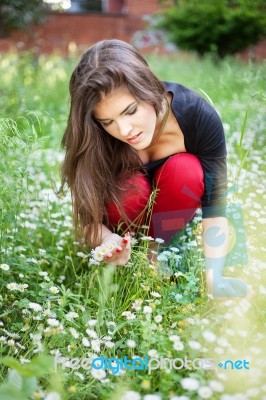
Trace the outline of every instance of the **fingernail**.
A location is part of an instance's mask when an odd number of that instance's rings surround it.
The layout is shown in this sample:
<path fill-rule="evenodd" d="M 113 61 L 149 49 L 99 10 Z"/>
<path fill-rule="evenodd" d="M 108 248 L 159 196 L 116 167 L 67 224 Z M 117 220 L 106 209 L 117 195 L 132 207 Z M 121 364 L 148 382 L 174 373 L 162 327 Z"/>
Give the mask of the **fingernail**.
<path fill-rule="evenodd" d="M 123 237 L 122 242 L 123 244 L 127 244 L 128 243 L 128 239 L 124 238 Z"/>
<path fill-rule="evenodd" d="M 119 253 L 123 250 L 120 248 L 116 248 L 115 251 L 117 253 Z"/>
<path fill-rule="evenodd" d="M 112 258 L 112 253 L 108 253 L 108 255 L 107 253 L 105 257 L 108 258 Z"/>

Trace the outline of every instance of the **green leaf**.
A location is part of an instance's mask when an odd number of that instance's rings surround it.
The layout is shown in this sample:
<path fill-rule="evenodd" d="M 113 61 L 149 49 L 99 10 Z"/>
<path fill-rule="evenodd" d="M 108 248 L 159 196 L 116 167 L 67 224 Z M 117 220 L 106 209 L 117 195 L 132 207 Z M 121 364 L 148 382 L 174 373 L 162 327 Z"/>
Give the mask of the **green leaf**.
<path fill-rule="evenodd" d="M 30 301 L 29 299 L 25 298 L 22 299 L 16 302 L 16 305 L 18 305 L 18 307 L 23 308 L 27 308 Z"/>
<path fill-rule="evenodd" d="M 53 357 L 48 355 L 40 355 L 33 359 L 32 359 L 31 363 L 23 366 L 23 376 L 28 377 L 40 377 L 52 371 L 53 365 Z"/>
<path fill-rule="evenodd" d="M 28 400 L 28 396 L 27 398 L 20 390 L 15 387 L 10 385 L 11 384 L 3 384 L 0 388 L 0 398 L 3 400 Z"/>
<path fill-rule="evenodd" d="M 21 369 L 21 363 L 20 365 L 19 361 L 12 357 L 7 356 L 7 357 L 0 359 L 0 363 L 1 362 L 6 366 L 10 368 L 14 369 L 18 371 Z"/>
<path fill-rule="evenodd" d="M 38 387 L 38 382 L 36 377 L 28 377 L 30 378 L 25 377 L 23 378 L 22 387 L 22 392 L 26 394 L 27 396 L 31 396 L 33 392 L 37 391 Z"/>
<path fill-rule="evenodd" d="M 32 361 L 28 364 L 21 365 L 15 358 L 10 357 L 6 357 L 2 359 L 2 363 L 7 366 L 11 368 L 16 370 L 21 376 L 26 377 L 40 377 L 50 372 L 53 368 L 53 357 L 48 355 L 40 355 L 32 359 Z"/>
<path fill-rule="evenodd" d="M 13 386 L 17 388 L 17 389 L 21 389 L 22 387 L 22 376 L 14 369 L 13 369 L 9 371 L 8 376 L 8 383 Z"/>
<path fill-rule="evenodd" d="M 247 117 L 248 113 L 246 109 L 244 120 L 241 128 L 241 132 L 240 143 L 239 142 L 240 146 L 241 147 L 242 147 L 242 143 L 244 136 L 245 131 L 246 129 Z"/>

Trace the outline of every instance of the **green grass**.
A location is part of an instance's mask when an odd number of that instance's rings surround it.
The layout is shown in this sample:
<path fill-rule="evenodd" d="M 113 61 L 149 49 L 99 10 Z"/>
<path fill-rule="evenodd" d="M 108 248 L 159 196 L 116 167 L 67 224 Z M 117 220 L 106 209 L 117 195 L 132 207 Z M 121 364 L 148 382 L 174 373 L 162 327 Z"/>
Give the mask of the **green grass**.
<path fill-rule="evenodd" d="M 60 142 L 66 124 L 69 104 L 68 95 L 68 80 L 77 60 L 42 56 L 37 62 L 27 53 L 19 56 L 15 54 L 2 55 L 0 62 L 0 150 L 0 238 L 1 242 L 0 261 L 1 303 L 0 328 L 1 375 L 0 397 L 4 399 L 57 399 L 55 392 L 63 399 L 144 400 L 169 399 L 185 395 L 184 399 L 262 399 L 265 394 L 263 362 L 265 358 L 263 335 L 265 323 L 265 247 L 262 231 L 266 221 L 264 205 L 265 201 L 265 65 L 243 64 L 230 58 L 215 66 L 208 58 L 201 60 L 181 53 L 167 58 L 152 56 L 147 57 L 153 70 L 161 79 L 180 82 L 200 93 L 213 103 L 223 120 L 227 139 L 229 168 L 229 186 L 234 188 L 229 198 L 229 204 L 236 204 L 243 215 L 248 261 L 246 265 L 227 268 L 227 275 L 242 278 L 252 287 L 255 294 L 250 298 L 220 302 L 207 296 L 204 286 L 203 257 L 200 239 L 200 223 L 196 220 L 188 226 L 174 243 L 182 257 L 177 266 L 177 271 L 182 271 L 177 284 L 157 274 L 153 264 L 148 262 L 147 255 L 148 242 L 138 237 L 133 249 L 132 258 L 126 267 L 88 265 L 89 249 L 85 249 L 74 239 L 69 196 L 58 199 L 52 190 L 59 185 L 59 168 L 62 157 Z M 102 381 L 93 377 L 90 370 L 66 368 L 53 373 L 54 356 L 59 352 L 63 357 L 93 358 L 100 355 L 110 358 L 156 356 L 172 358 L 214 358 L 217 366 L 219 361 L 245 359 L 250 362 L 250 370 L 227 370 L 217 367 L 215 371 L 181 369 L 177 371 L 155 370 L 149 375 L 147 371 L 128 371 L 124 374 L 113 375 L 108 372 Z M 194 378 L 203 389 L 190 390 L 183 387 L 186 377 Z M 176 265 L 176 252 L 172 251 L 169 256 L 171 264 Z M 231 224 L 233 247 L 236 234 L 236 224 Z M 38 303 L 36 312 L 30 307 L 30 303 Z M 14 290 L 10 289 L 9 283 L 15 283 Z M 178 335 L 180 339 L 173 341 L 173 335 Z M 38 355 L 42 356 L 30 363 Z"/>

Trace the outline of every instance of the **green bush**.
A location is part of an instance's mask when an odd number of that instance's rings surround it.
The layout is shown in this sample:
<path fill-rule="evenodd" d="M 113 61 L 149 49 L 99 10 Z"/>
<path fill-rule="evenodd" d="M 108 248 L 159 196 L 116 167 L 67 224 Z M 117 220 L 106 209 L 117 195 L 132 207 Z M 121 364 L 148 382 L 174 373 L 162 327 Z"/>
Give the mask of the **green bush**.
<path fill-rule="evenodd" d="M 266 28 L 265 3 L 259 0 L 240 0 L 236 1 L 230 0 L 185 0 L 181 1 L 176 1 L 174 7 L 167 9 L 162 13 L 162 19 L 159 24 L 163 28 L 169 32 L 171 40 L 181 48 L 188 50 L 194 50 L 201 56 L 207 53 L 212 53 L 217 55 L 221 58 L 229 54 L 233 54 L 243 50 L 250 45 L 255 44 L 266 34 Z"/>

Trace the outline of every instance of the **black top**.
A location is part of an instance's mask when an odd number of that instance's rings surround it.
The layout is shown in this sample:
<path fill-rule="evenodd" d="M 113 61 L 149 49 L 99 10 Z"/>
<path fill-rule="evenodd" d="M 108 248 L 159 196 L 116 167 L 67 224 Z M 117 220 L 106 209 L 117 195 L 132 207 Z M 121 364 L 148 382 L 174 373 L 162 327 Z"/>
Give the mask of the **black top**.
<path fill-rule="evenodd" d="M 227 172 L 226 155 L 227 156 L 224 132 L 222 123 L 217 113 L 211 105 L 197 93 L 177 83 L 164 82 L 168 92 L 171 92 L 173 96 L 171 106 L 171 108 L 184 135 L 184 141 L 187 152 L 197 156 L 203 168 L 205 189 L 201 200 L 202 206 L 203 218 L 222 216 L 226 215 Z M 167 160 L 170 156 L 161 159 L 147 163 L 145 167 L 151 178 L 155 170 Z"/>

